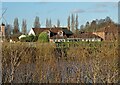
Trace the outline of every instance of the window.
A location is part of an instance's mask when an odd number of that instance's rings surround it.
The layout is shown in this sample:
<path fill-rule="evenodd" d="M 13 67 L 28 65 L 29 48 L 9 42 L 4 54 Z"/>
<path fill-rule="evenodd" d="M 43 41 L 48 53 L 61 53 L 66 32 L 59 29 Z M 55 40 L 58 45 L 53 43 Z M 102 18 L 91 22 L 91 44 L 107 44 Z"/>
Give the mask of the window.
<path fill-rule="evenodd" d="M 81 40 L 84 41 L 84 39 Z"/>
<path fill-rule="evenodd" d="M 95 41 L 95 39 L 92 39 L 92 41 Z"/>
<path fill-rule="evenodd" d="M 61 31 L 59 31 L 58 34 L 59 36 L 63 36 L 63 32 Z"/>

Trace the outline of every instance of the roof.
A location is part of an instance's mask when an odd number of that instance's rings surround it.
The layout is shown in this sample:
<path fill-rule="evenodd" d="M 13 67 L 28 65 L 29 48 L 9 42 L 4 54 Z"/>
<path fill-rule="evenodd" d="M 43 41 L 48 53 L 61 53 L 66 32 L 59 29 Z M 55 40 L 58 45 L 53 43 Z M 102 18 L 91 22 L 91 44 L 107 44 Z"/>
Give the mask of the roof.
<path fill-rule="evenodd" d="M 50 29 L 44 28 L 45 29 L 41 28 L 32 28 L 36 35 L 38 35 L 45 30 L 49 30 Z"/>
<path fill-rule="evenodd" d="M 10 37 L 12 40 L 17 41 L 18 41 L 18 37 L 22 34 L 20 33 L 16 34 L 12 34 Z"/>
<path fill-rule="evenodd" d="M 32 28 L 36 35 L 38 35 L 42 32 L 46 30 L 48 30 L 54 33 L 56 33 L 60 31 L 62 31 L 66 34 L 72 34 L 72 32 L 66 28 L 64 28 L 58 27 L 60 28 L 57 27 L 55 28 Z"/>
<path fill-rule="evenodd" d="M 69 30 L 65 28 L 62 28 L 63 32 L 65 32 L 65 34 L 68 34 L 72 35 L 73 33 Z"/>
<path fill-rule="evenodd" d="M 5 26 L 4 22 L 3 24 L 2 22 L 1 26 Z"/>
<path fill-rule="evenodd" d="M 23 34 L 18 37 L 20 39 L 24 37 L 26 37 L 26 35 L 23 35 Z"/>

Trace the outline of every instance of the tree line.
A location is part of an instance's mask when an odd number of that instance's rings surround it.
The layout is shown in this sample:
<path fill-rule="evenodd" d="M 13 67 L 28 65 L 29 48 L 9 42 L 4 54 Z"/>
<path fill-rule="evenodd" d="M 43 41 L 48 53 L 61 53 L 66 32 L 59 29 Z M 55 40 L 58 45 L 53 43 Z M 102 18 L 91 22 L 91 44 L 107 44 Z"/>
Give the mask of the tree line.
<path fill-rule="evenodd" d="M 21 34 L 27 34 L 28 29 L 27 28 L 27 23 L 26 19 L 23 19 L 22 22 L 21 32 L 19 26 L 19 20 L 17 16 L 14 20 L 13 25 L 13 27 L 11 24 L 7 24 L 6 27 L 6 33 L 7 37 L 11 35 L 12 34 L 16 34 L 14 35 Z M 74 14 L 71 14 L 71 16 L 68 16 L 67 21 L 67 26 L 69 29 L 70 30 L 75 33 L 77 31 L 78 31 L 79 28 L 78 27 L 79 25 L 78 16 L 76 13 L 76 18 Z M 57 19 L 57 21 L 56 25 L 54 25 L 52 24 L 52 20 L 47 18 L 46 20 L 46 24 L 45 22 L 46 26 L 45 24 L 46 28 L 57 27 L 61 27 L 61 24 L 59 19 Z M 38 16 L 36 16 L 35 19 L 33 26 L 33 28 L 40 28 L 41 26 L 40 20 Z"/>
<path fill-rule="evenodd" d="M 113 22 L 111 18 L 107 16 L 105 19 L 99 19 L 101 20 L 95 19 L 97 20 L 92 20 L 91 22 L 87 21 L 85 25 L 81 25 L 80 28 L 80 32 L 94 32 L 100 29 L 100 28 L 107 27 L 109 25 L 114 25 L 114 28 L 117 24 Z"/>
<path fill-rule="evenodd" d="M 81 25 L 80 27 L 79 18 L 78 14 L 72 14 L 68 16 L 67 21 L 67 26 L 69 30 L 76 34 L 76 35 L 81 33 L 82 32 L 92 32 L 96 31 L 101 28 L 107 26 L 111 24 L 117 25 L 118 24 L 114 23 L 110 17 L 106 17 L 105 19 L 99 19 L 101 20 L 95 19 L 97 20 L 92 20 L 91 22 L 87 21 L 85 25 Z M 7 38 L 9 39 L 11 35 L 16 36 L 20 36 L 22 34 L 26 35 L 28 30 L 27 27 L 27 21 L 24 19 L 23 18 L 22 23 L 21 32 L 19 26 L 19 22 L 18 18 L 15 18 L 14 21 L 13 26 L 9 24 L 6 25 L 6 38 Z M 46 28 L 59 27 L 61 27 L 61 24 L 59 19 L 57 19 L 57 21 L 56 25 L 54 25 L 52 24 L 52 20 L 47 18 L 46 21 Z M 40 18 L 37 16 L 36 15 L 35 20 L 33 26 L 33 28 L 39 28 L 41 27 Z"/>

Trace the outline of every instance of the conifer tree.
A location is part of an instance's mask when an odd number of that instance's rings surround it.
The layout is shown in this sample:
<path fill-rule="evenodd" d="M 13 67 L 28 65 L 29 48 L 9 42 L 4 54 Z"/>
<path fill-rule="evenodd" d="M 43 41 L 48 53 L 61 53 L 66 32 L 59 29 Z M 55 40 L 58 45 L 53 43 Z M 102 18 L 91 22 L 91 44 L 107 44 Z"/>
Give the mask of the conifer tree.
<path fill-rule="evenodd" d="M 75 23 L 75 19 L 73 14 L 72 13 L 71 22 L 71 27 L 73 34 L 75 30 L 74 31 Z"/>
<path fill-rule="evenodd" d="M 22 34 L 26 34 L 27 32 L 27 27 L 26 20 L 23 20 L 22 23 Z"/>
<path fill-rule="evenodd" d="M 57 23 L 57 27 L 60 27 L 60 20 L 58 18 Z"/>
<path fill-rule="evenodd" d="M 70 31 L 70 16 L 68 16 L 67 21 L 67 26 Z"/>

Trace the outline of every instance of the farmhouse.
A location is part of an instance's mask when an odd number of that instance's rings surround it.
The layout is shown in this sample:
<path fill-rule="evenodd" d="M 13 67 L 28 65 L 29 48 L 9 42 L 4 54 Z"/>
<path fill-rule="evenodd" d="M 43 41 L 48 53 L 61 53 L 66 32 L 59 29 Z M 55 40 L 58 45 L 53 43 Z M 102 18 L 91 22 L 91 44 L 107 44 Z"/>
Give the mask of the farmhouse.
<path fill-rule="evenodd" d="M 108 41 L 117 40 L 118 36 L 118 30 L 117 25 L 115 28 L 115 25 L 109 25 L 109 26 L 102 28 L 101 28 L 98 30 L 94 32 L 88 32 L 80 33 L 76 35 L 77 34 L 71 33 L 73 32 L 68 29 L 70 28 L 64 27 L 60 27 L 44 28 L 32 28 L 28 34 L 28 35 L 32 35 L 31 34 L 35 36 L 38 36 L 41 32 L 45 32 L 47 33 L 49 37 L 49 41 L 52 42 L 72 42 L 77 41 L 75 42 L 80 41 L 103 41 L 101 40 Z M 0 38 L 1 42 L 3 42 L 6 36 L 4 35 L 6 35 L 5 28 L 5 24 L 2 23 L 0 27 Z M 15 36 L 20 36 L 20 34 L 16 34 L 18 35 L 12 35 L 10 36 L 12 40 L 16 41 L 18 38 L 19 37 L 15 38 L 17 37 Z"/>
<path fill-rule="evenodd" d="M 113 25 L 109 25 L 109 26 L 102 28 L 95 32 L 92 33 L 100 37 L 105 41 L 110 41 L 117 40 L 118 36 L 118 30 L 119 30 L 117 26 Z"/>
<path fill-rule="evenodd" d="M 32 28 L 28 34 L 28 35 L 32 35 L 30 34 L 34 35 L 38 35 L 42 32 L 47 32 L 49 37 L 52 37 L 57 35 L 58 36 L 65 36 L 66 35 L 68 37 L 73 34 L 71 31 L 64 27 L 65 28 L 59 27 L 56 27 L 52 28 Z"/>
<path fill-rule="evenodd" d="M 53 28 L 32 28 L 28 34 L 28 35 L 32 35 L 31 34 L 35 36 L 36 35 L 37 36 L 42 32 L 46 32 L 47 33 L 49 37 L 49 41 L 52 42 L 64 42 L 66 38 L 68 38 L 72 35 L 74 34 L 67 28 L 63 27 L 55 27 Z"/>
<path fill-rule="evenodd" d="M 35 36 L 36 34 L 37 36 L 42 32 L 46 32 L 47 33 L 49 37 L 49 41 L 52 42 L 67 42 L 82 41 L 102 41 L 103 39 L 97 35 L 90 33 L 84 33 L 77 35 L 73 34 L 68 28 L 59 27 L 55 27 L 53 28 L 32 28 L 28 34 L 31 35 L 31 34 Z"/>

